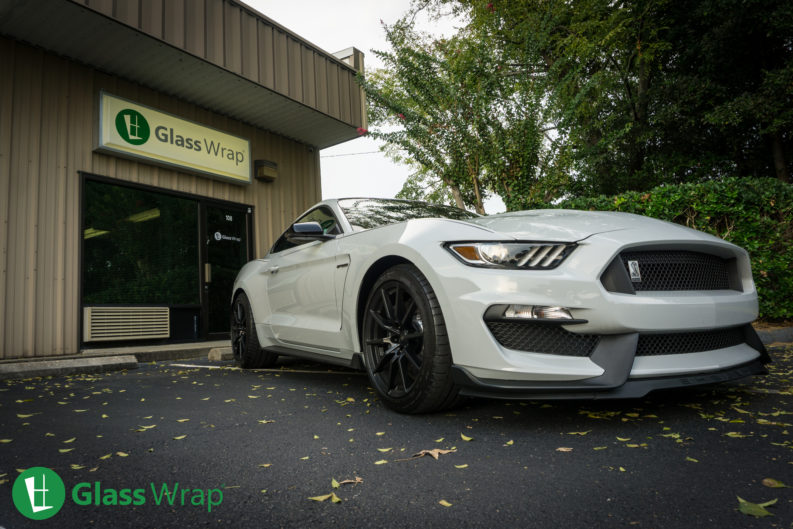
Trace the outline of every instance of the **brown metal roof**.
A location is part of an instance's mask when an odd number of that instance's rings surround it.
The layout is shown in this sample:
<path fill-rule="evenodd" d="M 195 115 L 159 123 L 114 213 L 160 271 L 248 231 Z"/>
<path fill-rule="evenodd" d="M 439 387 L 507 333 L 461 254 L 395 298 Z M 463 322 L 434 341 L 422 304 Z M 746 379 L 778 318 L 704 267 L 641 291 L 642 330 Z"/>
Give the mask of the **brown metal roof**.
<path fill-rule="evenodd" d="M 0 34 L 46 49 L 88 65 L 253 125 L 319 148 L 331 146 L 357 137 L 357 128 L 366 126 L 362 91 L 355 81 L 356 72 L 346 64 L 286 30 L 247 6 L 231 0 L 126 0 L 120 3 L 109 0 L 0 0 Z"/>

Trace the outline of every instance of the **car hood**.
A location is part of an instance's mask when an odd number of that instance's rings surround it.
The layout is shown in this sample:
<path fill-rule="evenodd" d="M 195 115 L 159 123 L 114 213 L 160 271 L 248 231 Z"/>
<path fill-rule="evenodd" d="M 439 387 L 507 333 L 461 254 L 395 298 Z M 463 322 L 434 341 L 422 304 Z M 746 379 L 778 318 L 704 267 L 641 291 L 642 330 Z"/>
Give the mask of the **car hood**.
<path fill-rule="evenodd" d="M 567 210 L 558 210 L 538 210 L 511 212 L 471 219 L 464 221 L 514 238 L 518 240 L 557 241 L 573 242 L 582 240 L 596 234 L 621 230 L 649 228 L 658 229 L 661 224 L 674 229 L 678 226 L 651 218 L 626 213 Z"/>

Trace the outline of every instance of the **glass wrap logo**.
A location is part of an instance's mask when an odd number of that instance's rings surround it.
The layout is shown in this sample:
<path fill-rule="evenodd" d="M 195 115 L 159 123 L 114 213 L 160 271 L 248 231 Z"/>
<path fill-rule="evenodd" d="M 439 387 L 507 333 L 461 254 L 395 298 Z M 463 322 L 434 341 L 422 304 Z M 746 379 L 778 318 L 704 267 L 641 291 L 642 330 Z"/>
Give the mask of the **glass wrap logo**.
<path fill-rule="evenodd" d="M 127 142 L 133 145 L 142 145 L 150 138 L 150 128 L 148 122 L 142 114 L 132 109 L 124 109 L 117 114 L 115 120 L 116 129 L 120 136 Z"/>
<path fill-rule="evenodd" d="M 222 488 L 206 489 L 193 489 L 183 487 L 177 482 L 170 486 L 166 483 L 159 484 L 149 483 L 150 497 L 147 493 L 147 488 L 132 488 L 116 489 L 102 486 L 101 481 L 77 483 L 71 490 L 72 501 L 79 506 L 138 506 L 151 503 L 157 506 L 188 506 L 205 508 L 209 514 L 224 501 Z M 22 472 L 15 480 L 12 491 L 13 502 L 18 511 L 26 517 L 35 520 L 44 520 L 52 517 L 60 511 L 66 501 L 66 488 L 63 481 L 53 470 L 43 467 L 33 467 Z"/>
<path fill-rule="evenodd" d="M 14 482 L 12 493 L 13 502 L 19 512 L 28 518 L 36 520 L 42 520 L 50 518 L 59 512 L 65 501 L 65 486 L 60 477 L 53 471 L 44 467 L 33 467 L 20 474 Z"/>

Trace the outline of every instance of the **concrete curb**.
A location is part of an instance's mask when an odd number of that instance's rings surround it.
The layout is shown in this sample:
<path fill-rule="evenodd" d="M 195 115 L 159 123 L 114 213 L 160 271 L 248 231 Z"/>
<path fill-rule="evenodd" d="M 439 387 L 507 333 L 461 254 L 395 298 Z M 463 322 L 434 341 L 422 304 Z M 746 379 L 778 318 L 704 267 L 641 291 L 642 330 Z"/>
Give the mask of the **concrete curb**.
<path fill-rule="evenodd" d="M 0 379 L 19 378 L 24 378 L 82 373 L 93 373 L 138 368 L 138 362 L 134 356 L 130 355 L 99 357 L 17 362 L 0 364 Z"/>
<path fill-rule="evenodd" d="M 755 329 L 762 342 L 766 345 L 773 343 L 778 343 L 793 342 L 793 327 L 785 327 L 785 328 L 762 330 L 763 329 Z"/>

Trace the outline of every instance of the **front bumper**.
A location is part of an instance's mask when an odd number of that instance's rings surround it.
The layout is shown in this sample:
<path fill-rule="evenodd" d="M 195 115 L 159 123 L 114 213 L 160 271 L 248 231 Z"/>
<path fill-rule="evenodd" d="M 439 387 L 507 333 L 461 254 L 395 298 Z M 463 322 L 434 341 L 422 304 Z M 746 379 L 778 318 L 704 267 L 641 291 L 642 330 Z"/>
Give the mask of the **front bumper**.
<path fill-rule="evenodd" d="M 765 348 L 752 327 L 748 324 L 743 328 L 745 345 L 753 349 L 759 354 L 754 360 L 724 369 L 701 373 L 649 378 L 631 378 L 639 335 L 635 333 L 603 337 L 589 359 L 602 369 L 602 375 L 588 379 L 573 381 L 533 381 L 478 378 L 464 367 L 455 365 L 452 369 L 454 383 L 460 386 L 462 395 L 514 399 L 596 399 L 639 398 L 654 390 L 713 384 L 760 374 L 768 374 L 764 366 L 770 359 Z M 718 354 L 718 351 L 709 351 L 708 354 Z"/>

